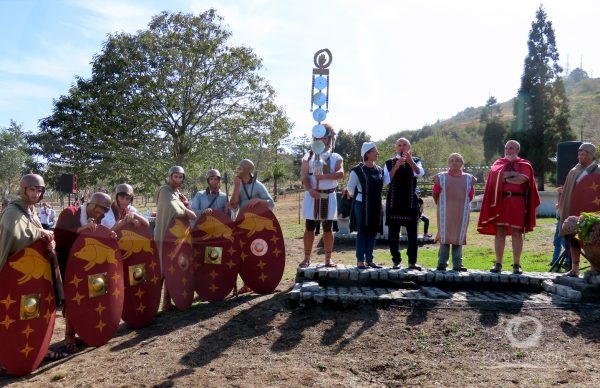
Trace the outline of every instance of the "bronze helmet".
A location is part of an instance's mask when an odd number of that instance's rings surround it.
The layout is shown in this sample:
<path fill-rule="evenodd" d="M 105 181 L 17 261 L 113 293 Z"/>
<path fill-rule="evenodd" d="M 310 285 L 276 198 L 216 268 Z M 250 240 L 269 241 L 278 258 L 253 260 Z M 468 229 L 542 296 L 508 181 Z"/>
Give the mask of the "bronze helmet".
<path fill-rule="evenodd" d="M 183 179 L 185 180 L 185 172 L 182 166 L 172 166 L 169 170 L 168 175 L 169 179 L 171 178 L 172 174 L 177 173 L 179 173 L 183 175 Z"/>
<path fill-rule="evenodd" d="M 94 205 L 100 206 L 106 208 L 110 208 L 111 206 L 111 198 L 108 194 L 101 192 L 96 192 L 91 195 L 89 202 L 89 204 Z"/>
<path fill-rule="evenodd" d="M 209 178 L 212 177 L 217 177 L 220 179 L 221 179 L 221 175 L 219 171 L 220 170 L 214 169 L 209 169 L 206 174 L 206 179 L 208 183 Z"/>
<path fill-rule="evenodd" d="M 134 195 L 133 187 L 131 185 L 124 183 L 117 185 L 115 189 L 115 193 L 118 197 L 119 194 L 124 194 L 127 196 L 132 198 Z"/>
<path fill-rule="evenodd" d="M 29 187 L 33 187 L 33 186 L 42 188 L 42 194 L 39 198 L 38 202 L 42 200 L 44 196 L 45 190 L 45 183 L 43 179 L 40 175 L 31 173 L 23 176 L 20 181 L 20 194 L 23 195 L 25 194 L 25 190 Z"/>

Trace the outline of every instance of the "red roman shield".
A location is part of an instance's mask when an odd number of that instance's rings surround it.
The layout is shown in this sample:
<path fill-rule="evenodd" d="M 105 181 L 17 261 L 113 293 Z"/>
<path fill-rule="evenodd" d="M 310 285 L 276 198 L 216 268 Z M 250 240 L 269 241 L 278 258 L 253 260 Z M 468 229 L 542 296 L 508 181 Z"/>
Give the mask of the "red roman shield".
<path fill-rule="evenodd" d="M 600 211 L 600 174 L 593 173 L 584 177 L 576 184 L 571 197 L 571 215 L 579 216 L 581 212 L 595 212 Z"/>
<path fill-rule="evenodd" d="M 65 311 L 76 332 L 87 345 L 97 347 L 103 345 L 112 338 L 118 327 L 123 310 L 124 298 L 124 279 L 121 252 L 117 244 L 117 240 L 111 237 L 111 230 L 99 224 L 96 231 L 86 230 L 78 236 L 70 251 L 65 277 L 63 281 L 65 294 Z"/>
<path fill-rule="evenodd" d="M 241 210 L 236 220 L 237 230 L 236 246 L 241 252 L 240 275 L 248 287 L 258 294 L 272 293 L 280 282 L 283 275 L 285 264 L 285 246 L 280 225 L 274 213 L 263 203 L 252 207 L 246 207 Z"/>
<path fill-rule="evenodd" d="M 234 247 L 234 236 L 236 225 L 224 211 L 214 210 L 209 213 L 203 213 L 196 222 L 192 231 L 194 246 L 195 289 L 201 299 L 210 302 L 223 300 L 230 294 L 236 283 L 239 269 L 240 250 Z"/>
<path fill-rule="evenodd" d="M 122 318 L 131 328 L 141 328 L 147 326 L 153 322 L 157 313 L 161 295 L 162 283 L 159 259 L 157 247 L 147 227 L 141 225 L 137 227 L 129 223 L 118 231 L 118 245 L 121 251 L 123 261 L 124 283 L 124 303 Z"/>
<path fill-rule="evenodd" d="M 180 310 L 187 310 L 192 305 L 194 294 L 194 280 L 193 249 L 191 233 L 189 226 L 189 220 L 185 217 L 176 217 L 170 224 L 165 234 L 162 245 L 162 265 L 165 284 L 173 300 L 176 307 Z"/>
<path fill-rule="evenodd" d="M 47 242 L 40 239 L 10 257 L 0 272 L 0 363 L 10 374 L 18 376 L 26 375 L 38 367 L 47 353 L 54 327 L 56 311 L 56 304 L 52 280 L 52 273 L 46 250 Z"/>

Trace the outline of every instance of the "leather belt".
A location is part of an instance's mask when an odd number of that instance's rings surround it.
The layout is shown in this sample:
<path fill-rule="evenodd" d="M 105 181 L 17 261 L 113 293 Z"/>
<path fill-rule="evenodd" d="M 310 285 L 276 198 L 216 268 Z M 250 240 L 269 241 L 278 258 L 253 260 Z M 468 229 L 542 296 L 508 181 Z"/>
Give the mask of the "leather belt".
<path fill-rule="evenodd" d="M 328 193 L 326 194 L 333 193 L 335 190 L 335 188 L 331 188 L 333 189 L 323 190 L 318 190 L 319 193 Z"/>
<path fill-rule="evenodd" d="M 502 192 L 502 196 L 504 197 L 519 196 L 525 196 L 525 193 L 509 192 Z"/>

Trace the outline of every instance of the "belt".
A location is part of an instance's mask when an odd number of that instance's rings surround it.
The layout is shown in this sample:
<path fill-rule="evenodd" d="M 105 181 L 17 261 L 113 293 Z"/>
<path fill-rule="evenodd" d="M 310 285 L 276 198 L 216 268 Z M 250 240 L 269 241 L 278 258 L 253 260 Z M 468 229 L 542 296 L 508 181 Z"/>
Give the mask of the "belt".
<path fill-rule="evenodd" d="M 525 196 L 525 193 L 509 192 L 502 192 L 502 196 L 504 197 L 519 196 Z"/>
<path fill-rule="evenodd" d="M 323 190 L 318 190 L 319 193 L 333 193 L 335 190 L 335 188 L 331 188 L 333 189 Z"/>

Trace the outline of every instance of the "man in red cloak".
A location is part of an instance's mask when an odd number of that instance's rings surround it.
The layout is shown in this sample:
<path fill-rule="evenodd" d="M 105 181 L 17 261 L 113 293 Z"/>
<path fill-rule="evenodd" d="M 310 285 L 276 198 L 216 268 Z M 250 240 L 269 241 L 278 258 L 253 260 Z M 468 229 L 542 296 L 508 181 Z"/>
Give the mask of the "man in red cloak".
<path fill-rule="evenodd" d="M 505 156 L 495 161 L 492 167 L 487 179 L 477 227 L 479 234 L 495 235 L 495 251 L 496 261 L 490 272 L 501 272 L 506 235 L 510 234 L 512 238 L 513 260 L 513 273 L 520 274 L 522 270 L 520 260 L 523 244 L 523 234 L 533 230 L 536 225 L 536 209 L 540 203 L 540 199 L 532 167 L 529 161 L 519 157 L 520 145 L 516 140 L 509 140 L 505 146 Z"/>

